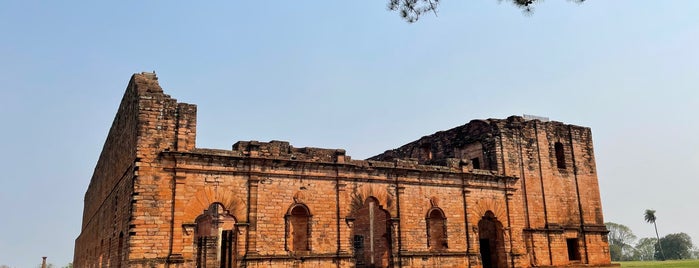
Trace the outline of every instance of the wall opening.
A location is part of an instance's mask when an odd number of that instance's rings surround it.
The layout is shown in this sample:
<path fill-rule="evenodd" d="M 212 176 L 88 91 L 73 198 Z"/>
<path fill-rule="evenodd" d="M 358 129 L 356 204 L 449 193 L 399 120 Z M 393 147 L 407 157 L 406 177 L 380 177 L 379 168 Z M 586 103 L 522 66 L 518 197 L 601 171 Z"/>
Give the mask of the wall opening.
<path fill-rule="evenodd" d="M 486 149 L 481 142 L 473 142 L 457 150 L 455 157 L 471 161 L 471 166 L 473 169 L 492 170 L 497 170 L 497 162 L 494 158 L 494 154 L 490 152 L 494 149 Z"/>
<path fill-rule="evenodd" d="M 356 211 L 354 217 L 356 219 L 353 225 L 352 233 L 354 250 L 355 262 L 356 267 L 390 267 L 391 249 L 390 224 L 390 217 L 388 211 L 384 210 L 375 197 L 369 197 L 364 202 L 361 208 Z"/>
<path fill-rule="evenodd" d="M 471 159 L 471 160 L 473 168 L 474 169 L 481 169 L 481 166 L 479 158 L 475 158 Z"/>
<path fill-rule="evenodd" d="M 420 154 L 419 159 L 423 159 L 421 160 L 426 161 L 432 160 L 433 155 L 432 154 L 431 144 L 427 143 L 420 146 Z"/>
<path fill-rule="evenodd" d="M 426 220 L 427 224 L 427 247 L 433 250 L 443 250 L 448 248 L 446 226 L 446 218 L 443 213 L 439 208 L 434 208 L 429 211 L 428 216 Z"/>
<path fill-rule="evenodd" d="M 304 204 L 296 204 L 290 208 L 285 216 L 286 222 L 286 239 L 287 243 L 286 246 L 288 251 L 302 252 L 311 250 L 310 240 L 311 234 L 311 215 L 309 210 Z"/>
<path fill-rule="evenodd" d="M 492 255 L 490 243 L 490 239 L 479 239 L 480 252 L 482 265 L 485 268 L 495 267 L 497 266 L 493 266 Z"/>
<path fill-rule="evenodd" d="M 507 267 L 507 259 L 504 240 L 503 227 L 501 223 L 494 215 L 493 211 L 487 211 L 478 224 L 479 241 L 480 247 L 481 260 L 484 268 L 503 268 Z"/>
<path fill-rule="evenodd" d="M 556 142 L 554 146 L 555 150 L 555 154 L 557 166 L 560 169 L 566 169 L 566 165 L 565 154 L 563 146 L 563 144 L 559 142 Z"/>
<path fill-rule="evenodd" d="M 567 245 L 568 255 L 568 259 L 571 261 L 579 261 L 581 260 L 581 256 L 579 248 L 579 243 L 577 238 L 568 238 L 570 239 L 566 239 Z"/>
<path fill-rule="evenodd" d="M 199 216 L 195 220 L 196 225 L 194 238 L 196 249 L 196 268 L 228 268 L 235 267 L 236 259 L 236 235 L 235 218 L 219 203 L 213 203 Z"/>

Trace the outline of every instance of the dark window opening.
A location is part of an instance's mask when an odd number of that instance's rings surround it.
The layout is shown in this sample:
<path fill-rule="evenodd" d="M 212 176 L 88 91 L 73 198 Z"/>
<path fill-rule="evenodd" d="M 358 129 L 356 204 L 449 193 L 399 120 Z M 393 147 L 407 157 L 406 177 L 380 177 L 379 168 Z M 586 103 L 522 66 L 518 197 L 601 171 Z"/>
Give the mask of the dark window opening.
<path fill-rule="evenodd" d="M 431 145 L 429 144 L 423 144 L 420 149 L 421 149 L 421 158 L 427 161 L 432 160 L 432 156 Z"/>
<path fill-rule="evenodd" d="M 489 239 L 479 239 L 480 247 L 481 258 L 482 264 L 484 268 L 489 268 L 493 267 L 492 262 L 490 249 L 491 247 Z"/>
<path fill-rule="evenodd" d="M 353 248 L 356 249 L 362 249 L 364 246 L 363 242 L 364 242 L 363 236 L 361 235 L 354 235 L 353 244 Z"/>
<path fill-rule="evenodd" d="M 573 261 L 577 261 L 581 260 L 581 256 L 580 256 L 578 240 L 577 238 L 569 238 L 571 239 L 566 239 L 568 252 L 568 256 L 569 260 Z"/>
<path fill-rule="evenodd" d="M 221 250 L 221 259 L 220 268 L 233 268 L 235 261 L 234 248 L 236 237 L 236 230 L 223 230 L 222 233 L 221 243 L 222 241 Z"/>
<path fill-rule="evenodd" d="M 479 158 L 473 158 L 472 160 L 471 158 L 472 165 L 474 169 L 481 169 L 481 167 Z"/>
<path fill-rule="evenodd" d="M 559 142 L 556 142 L 554 148 L 555 146 L 555 155 L 558 169 L 566 169 L 566 164 L 564 151 L 563 146 L 563 144 Z"/>
<path fill-rule="evenodd" d="M 504 229 L 502 223 L 497 219 L 492 211 L 487 211 L 478 224 L 478 236 L 480 244 L 480 255 L 483 266 L 483 268 L 499 268 L 508 267 L 507 262 L 507 254 L 505 250 L 505 246 Z"/>

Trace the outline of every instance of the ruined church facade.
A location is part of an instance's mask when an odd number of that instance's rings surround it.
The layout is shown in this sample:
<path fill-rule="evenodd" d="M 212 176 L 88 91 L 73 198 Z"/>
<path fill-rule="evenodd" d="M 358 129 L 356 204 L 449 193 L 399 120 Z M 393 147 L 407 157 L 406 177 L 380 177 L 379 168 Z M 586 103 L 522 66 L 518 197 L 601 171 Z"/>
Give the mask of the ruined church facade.
<path fill-rule="evenodd" d="M 75 241 L 74 267 L 427 267 L 473 267 L 608 266 L 610 259 L 602 211 L 590 129 L 546 120 L 531 120 L 515 116 L 504 119 L 474 120 L 462 126 L 433 134 L 366 160 L 354 160 L 341 149 L 297 148 L 284 141 L 239 141 L 229 149 L 196 148 L 196 106 L 179 102 L 164 93 L 153 73 L 140 73 L 131 78 L 106 140 L 86 193 L 81 233 Z"/>

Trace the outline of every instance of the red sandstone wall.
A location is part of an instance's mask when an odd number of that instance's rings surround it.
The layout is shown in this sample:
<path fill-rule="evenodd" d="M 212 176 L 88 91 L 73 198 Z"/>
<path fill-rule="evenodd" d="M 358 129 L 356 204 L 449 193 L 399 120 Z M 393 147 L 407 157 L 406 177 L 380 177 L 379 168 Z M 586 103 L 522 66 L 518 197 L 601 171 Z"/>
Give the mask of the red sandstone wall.
<path fill-rule="evenodd" d="M 367 214 L 361 212 L 361 203 L 372 197 L 386 214 L 381 220 L 387 225 L 386 264 L 406 266 L 481 267 L 478 222 L 490 212 L 502 227 L 501 263 L 521 267 L 569 264 L 566 239 L 578 238 L 583 263 L 609 264 L 596 174 L 590 129 L 553 122 L 525 121 L 515 117 L 504 120 L 476 120 L 464 126 L 435 134 L 373 158 L 391 162 L 353 161 L 340 150 L 313 148 L 294 148 L 286 142 L 238 142 L 229 150 L 195 149 L 196 106 L 176 101 L 163 93 L 154 75 L 142 74 L 133 76 L 87 192 L 82 234 L 76 241 L 75 267 L 111 266 L 120 267 L 193 267 L 196 254 L 194 235 L 196 218 L 213 203 L 220 203 L 235 220 L 237 264 L 249 267 L 326 267 L 330 264 L 348 268 L 354 264 L 353 234 L 367 228 Z M 302 203 L 310 212 L 309 251 L 293 251 L 287 217 L 290 207 Z M 445 213 L 447 248 L 428 247 L 427 212 L 436 207 Z M 556 164 L 554 142 L 563 143 L 566 168 L 561 170 Z M 481 156 L 481 170 L 474 170 L 470 159 Z M 118 240 L 120 232 L 124 236 L 121 249 Z M 113 170 L 124 169 L 119 177 Z M 120 150 L 120 145 L 135 149 Z"/>
<path fill-rule="evenodd" d="M 523 237 L 530 261 L 534 265 L 566 265 L 571 263 L 568 259 L 566 238 L 578 238 L 580 243 L 581 260 L 576 262 L 602 264 L 608 264 L 609 260 L 604 252 L 592 252 L 592 248 L 587 247 L 590 236 L 603 236 L 601 206 L 592 150 L 590 129 L 553 122 L 544 123 L 537 121 L 509 120 L 498 125 L 502 136 L 502 156 L 500 162 L 505 174 L 519 177 L 521 186 L 514 199 L 521 199 L 522 218 L 525 226 Z M 555 147 L 556 141 L 562 144 L 565 161 L 565 168 L 558 168 Z M 585 217 L 586 211 L 595 217 Z M 580 218 L 582 208 L 584 218 Z M 597 215 L 594 211 L 601 211 Z M 583 233 L 582 229 L 589 230 Z"/>
<path fill-rule="evenodd" d="M 480 164 L 482 169 L 491 169 L 503 174 L 520 178 L 518 189 L 512 193 L 509 211 L 513 240 L 512 251 L 524 265 L 563 265 L 578 263 L 610 264 L 606 242 L 600 239 L 606 235 L 603 220 L 590 129 L 556 122 L 526 121 L 518 117 L 511 117 L 505 120 L 475 120 L 466 125 L 436 133 L 372 158 L 380 161 L 398 158 L 416 158 L 419 162 L 441 164 L 451 158 L 466 158 L 460 161 L 469 163 L 472 158 L 479 155 L 473 148 L 482 147 L 483 160 Z M 580 243 L 581 261 L 568 261 L 566 238 L 578 238 Z M 565 168 L 558 168 L 555 145 L 558 141 L 562 145 Z"/>
<path fill-rule="evenodd" d="M 81 234 L 76 240 L 74 263 L 76 267 L 86 267 L 90 264 L 113 264 L 125 256 L 126 246 L 122 242 L 121 255 L 119 255 L 119 234 L 128 236 L 128 229 L 127 222 L 129 218 L 131 189 L 134 172 L 134 162 L 136 154 L 138 131 L 138 85 L 143 82 L 135 76 L 130 81 L 108 135 L 84 198 L 83 224 Z"/>
<path fill-rule="evenodd" d="M 582 263 L 609 264 L 608 253 L 587 247 L 591 236 L 605 236 L 601 211 L 601 206 L 592 146 L 591 134 L 589 128 L 566 125 L 556 122 L 543 123 L 538 121 L 512 121 L 500 126 L 503 137 L 503 156 L 505 174 L 520 177 L 521 189 L 516 195 L 521 195 L 525 222 L 525 234 L 525 244 L 533 244 L 528 240 L 545 241 L 546 248 L 529 246 L 532 263 L 538 265 L 565 265 L 571 263 L 568 259 L 566 238 L 579 238 Z M 565 161 L 565 168 L 558 168 L 555 147 L 556 141 L 562 144 Z M 581 232 L 584 228 L 588 232 Z"/>
<path fill-rule="evenodd" d="M 143 73 L 134 75 L 130 81 L 112 125 L 85 196 L 85 208 L 83 214 L 83 227 L 80 235 L 76 240 L 74 263 L 77 267 L 88 267 L 92 265 L 106 265 L 117 268 L 121 262 L 122 267 L 126 267 L 125 260 L 129 258 L 132 245 L 141 243 L 141 239 L 132 237 L 133 231 L 132 213 L 139 211 L 143 207 L 136 205 L 143 196 L 148 200 L 150 191 L 140 197 L 143 186 L 139 173 L 150 174 L 149 165 L 159 152 L 165 149 L 194 149 L 196 106 L 178 103 L 163 93 L 154 74 Z M 145 181 L 155 178 L 145 175 Z M 154 203 L 141 202 L 153 207 Z M 123 242 L 119 248 L 120 234 Z M 151 222 L 151 224 L 160 224 L 160 222 Z"/>
<path fill-rule="evenodd" d="M 159 154 L 164 151 L 185 151 L 194 149 L 195 144 L 196 106 L 178 102 L 164 94 L 157 84 L 157 80 L 149 79 L 147 86 L 143 90 L 139 102 L 140 106 L 139 115 L 139 137 L 136 166 L 138 167 L 137 176 L 134 183 L 131 219 L 129 233 L 129 255 L 130 263 L 138 262 L 144 260 L 164 260 L 170 258 L 180 258 L 171 254 L 176 242 L 173 238 L 173 231 L 182 229 L 180 224 L 176 229 L 173 222 L 173 186 L 176 182 L 174 173 L 164 171 Z"/>
<path fill-rule="evenodd" d="M 398 201 L 401 205 L 399 223 L 403 231 L 401 244 L 404 264 L 441 264 L 445 267 L 461 267 L 467 263 L 463 207 L 463 198 L 448 198 L 453 195 L 461 196 L 463 186 L 460 177 L 433 174 L 429 176 L 422 172 L 392 174 L 390 169 L 361 168 L 357 166 L 264 159 L 252 159 L 230 155 L 213 156 L 202 154 L 185 154 L 171 153 L 175 158 L 162 164 L 173 165 L 176 160 L 178 177 L 175 226 L 182 226 L 192 222 L 210 203 L 217 202 L 223 204 L 240 223 L 238 246 L 238 260 L 243 259 L 248 248 L 246 262 L 250 266 L 263 265 L 273 258 L 279 267 L 301 262 L 303 267 L 312 267 L 323 260 L 330 263 L 338 256 L 337 231 L 340 230 L 340 261 L 349 263 L 352 251 L 351 244 L 351 231 L 345 218 L 355 215 L 351 205 L 355 196 L 375 197 L 391 217 L 398 217 Z M 301 203 L 307 206 L 312 214 L 311 227 L 311 252 L 291 252 L 285 242 L 285 214 L 294 203 Z M 427 234 L 425 216 L 433 204 L 444 210 L 447 220 L 449 247 L 439 259 L 422 260 L 431 254 L 426 245 Z M 472 224 L 477 224 L 478 215 L 488 210 L 503 212 L 502 202 L 498 205 L 491 203 L 493 192 L 505 199 L 505 193 L 494 188 L 468 198 L 475 209 Z M 194 252 L 192 234 L 175 227 L 174 240 L 174 252 L 181 252 L 184 261 L 191 260 Z M 398 254 L 398 237 L 396 232 L 393 236 L 391 252 L 395 264 Z M 397 187 L 389 178 L 397 178 L 406 185 Z M 401 189 L 399 194 L 408 197 L 400 202 L 395 189 Z M 339 192 L 336 188 L 337 179 L 341 179 Z M 150 259 L 161 259 L 165 257 L 157 255 Z M 355 219 L 355 224 L 360 225 L 361 219 Z M 337 198 L 341 207 L 338 215 Z M 490 187 L 504 187 L 496 183 Z"/>

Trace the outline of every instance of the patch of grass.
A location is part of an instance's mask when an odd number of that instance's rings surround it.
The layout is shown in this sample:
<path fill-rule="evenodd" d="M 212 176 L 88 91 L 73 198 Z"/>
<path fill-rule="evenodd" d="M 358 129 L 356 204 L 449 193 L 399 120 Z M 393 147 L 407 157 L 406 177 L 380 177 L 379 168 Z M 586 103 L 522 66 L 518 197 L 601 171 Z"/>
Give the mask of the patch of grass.
<path fill-rule="evenodd" d="M 672 268 L 681 268 L 688 267 L 694 268 L 699 267 L 699 260 L 669 260 L 667 261 L 638 261 L 624 262 L 620 262 L 621 267 L 628 268 L 638 267 L 651 268 L 655 267 Z"/>

